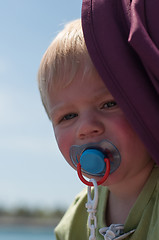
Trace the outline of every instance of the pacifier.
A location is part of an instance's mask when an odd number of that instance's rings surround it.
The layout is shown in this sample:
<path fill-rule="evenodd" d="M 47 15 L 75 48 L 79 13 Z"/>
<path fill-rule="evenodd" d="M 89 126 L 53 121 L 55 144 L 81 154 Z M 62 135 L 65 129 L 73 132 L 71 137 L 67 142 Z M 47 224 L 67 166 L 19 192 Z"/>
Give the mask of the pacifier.
<path fill-rule="evenodd" d="M 77 172 L 80 179 L 83 182 L 87 185 L 91 187 L 92 183 L 87 181 L 83 178 L 82 173 L 85 173 L 92 176 L 101 177 L 101 179 L 96 183 L 99 185 L 103 183 L 107 178 L 109 174 L 113 173 L 119 166 L 121 161 L 121 157 L 119 152 L 117 148 L 116 148 L 114 144 L 107 140 L 102 140 L 102 141 L 94 143 L 90 143 L 86 144 L 80 146 L 76 145 L 71 146 L 70 151 L 70 157 L 73 164 L 77 169 Z"/>

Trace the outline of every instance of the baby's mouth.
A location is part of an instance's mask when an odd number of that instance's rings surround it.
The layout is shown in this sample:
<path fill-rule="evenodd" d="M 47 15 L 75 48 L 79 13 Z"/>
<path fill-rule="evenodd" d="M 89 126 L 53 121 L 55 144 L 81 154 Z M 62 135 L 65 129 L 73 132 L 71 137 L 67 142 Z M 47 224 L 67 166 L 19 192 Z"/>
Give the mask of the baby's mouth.
<path fill-rule="evenodd" d="M 79 163 L 80 163 L 82 172 L 90 175 L 95 176 L 101 177 L 104 176 L 107 167 L 106 165 L 105 158 L 108 158 L 110 162 L 110 174 L 114 172 L 119 166 L 121 161 L 121 157 L 119 151 L 114 144 L 107 140 L 102 140 L 102 141 L 94 143 L 90 143 L 86 144 L 80 146 L 76 145 L 71 146 L 70 151 L 70 157 L 73 164 L 77 169 L 78 162 Z"/>

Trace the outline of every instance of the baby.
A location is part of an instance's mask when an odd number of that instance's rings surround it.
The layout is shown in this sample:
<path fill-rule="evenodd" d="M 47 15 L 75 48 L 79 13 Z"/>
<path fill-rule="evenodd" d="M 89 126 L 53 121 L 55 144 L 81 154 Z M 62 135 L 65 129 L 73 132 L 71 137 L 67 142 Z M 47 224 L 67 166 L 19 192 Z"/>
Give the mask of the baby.
<path fill-rule="evenodd" d="M 77 166 L 70 155 L 70 148 L 77 146 L 77 149 L 83 146 L 99 145 L 103 141 L 112 146 L 120 157 L 120 163 L 112 169 L 108 177 L 99 188 L 99 201 L 97 209 L 97 222 L 96 235 L 97 239 L 104 239 L 100 229 L 111 226 L 114 224 L 122 224 L 124 228 L 120 238 L 104 238 L 107 239 L 122 239 L 123 234 L 136 230 L 125 239 L 135 240 L 144 239 L 157 239 L 159 232 L 158 206 L 159 188 L 158 182 L 159 170 L 142 142 L 127 120 L 124 113 L 111 93 L 99 75 L 90 58 L 84 40 L 80 19 L 68 23 L 65 27 L 57 36 L 53 41 L 45 53 L 40 66 L 38 76 L 38 80 L 42 101 L 48 116 L 52 123 L 56 139 L 60 150 L 67 162 L 75 169 Z M 87 223 L 88 215 L 85 208 L 86 198 L 86 192 L 84 189 L 77 197 L 66 213 L 62 220 L 55 230 L 57 240 L 84 240 L 89 239 L 89 231 Z M 82 174 L 89 178 L 93 178 L 98 182 L 101 178 L 101 174 L 92 173 L 82 168 Z M 106 153 L 111 162 L 115 162 L 116 158 Z"/>

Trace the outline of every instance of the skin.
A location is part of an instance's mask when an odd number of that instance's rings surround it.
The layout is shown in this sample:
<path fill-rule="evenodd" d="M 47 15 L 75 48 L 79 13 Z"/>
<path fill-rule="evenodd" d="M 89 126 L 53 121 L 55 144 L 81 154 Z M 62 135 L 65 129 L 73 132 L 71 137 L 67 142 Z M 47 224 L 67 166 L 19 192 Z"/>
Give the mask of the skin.
<path fill-rule="evenodd" d="M 80 145 L 92 142 L 96 142 L 107 139 L 113 143 L 118 149 L 121 155 L 121 163 L 118 169 L 110 175 L 103 185 L 108 186 L 110 193 L 107 207 L 108 211 L 107 222 L 110 223 L 114 221 L 124 222 L 129 211 L 144 185 L 152 169 L 154 164 L 146 149 L 126 119 L 124 114 L 107 88 L 97 73 L 92 75 L 88 74 L 82 78 L 82 72 L 79 72 L 71 84 L 65 88 L 56 90 L 50 89 L 48 101 L 49 109 L 50 114 L 56 138 L 59 148 L 67 162 L 73 167 L 72 163 L 69 156 L 69 150 L 72 145 Z M 122 218 L 118 217 L 122 214 Z M 120 208 L 122 212 L 119 211 Z"/>

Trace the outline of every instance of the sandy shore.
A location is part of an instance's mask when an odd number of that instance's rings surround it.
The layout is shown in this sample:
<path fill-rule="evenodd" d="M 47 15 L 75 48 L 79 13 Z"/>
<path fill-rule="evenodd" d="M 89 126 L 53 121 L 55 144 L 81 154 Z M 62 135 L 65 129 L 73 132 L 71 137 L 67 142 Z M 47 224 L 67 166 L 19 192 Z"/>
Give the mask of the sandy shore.
<path fill-rule="evenodd" d="M 22 217 L 0 217 L 0 227 L 7 226 L 20 226 L 20 225 L 25 226 L 32 227 L 30 226 L 43 227 L 55 227 L 58 223 L 61 220 L 58 218 L 38 218 Z"/>

